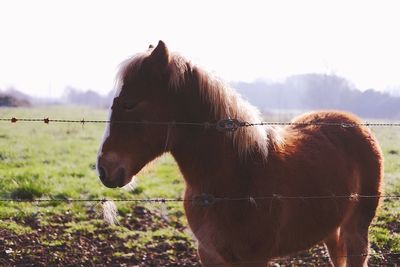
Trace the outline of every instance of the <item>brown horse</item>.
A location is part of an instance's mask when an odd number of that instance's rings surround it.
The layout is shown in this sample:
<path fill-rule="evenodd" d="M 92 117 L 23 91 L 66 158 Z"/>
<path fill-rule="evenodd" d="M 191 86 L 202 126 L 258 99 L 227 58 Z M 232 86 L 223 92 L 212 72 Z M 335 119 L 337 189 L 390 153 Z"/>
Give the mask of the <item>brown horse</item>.
<path fill-rule="evenodd" d="M 202 263 L 207 266 L 266 266 L 268 260 L 306 249 L 320 242 L 326 243 L 333 266 L 363 266 L 367 264 L 368 245 L 368 229 L 377 209 L 379 198 L 362 198 L 361 195 L 376 196 L 381 195 L 382 164 L 383 160 L 380 147 L 367 127 L 341 127 L 333 124 L 345 123 L 353 125 L 361 123 L 355 116 L 341 112 L 318 112 L 306 114 L 295 119 L 296 124 L 280 128 L 265 126 L 242 127 L 233 133 L 221 132 L 212 127 L 199 127 L 195 125 L 181 125 L 177 122 L 213 122 L 228 118 L 234 118 L 240 121 L 255 122 L 262 121 L 259 112 L 236 93 L 221 82 L 177 54 L 170 52 L 161 40 L 156 48 L 150 47 L 147 51 L 127 60 L 122 66 L 119 75 L 120 86 L 113 104 L 110 115 L 111 120 L 100 148 L 97 167 L 101 181 L 108 187 L 122 187 L 148 163 L 165 152 L 170 152 L 177 162 L 186 182 L 185 199 L 195 199 L 203 195 L 213 196 L 217 198 L 231 198 L 231 201 L 217 201 L 211 205 L 201 206 L 185 201 L 185 210 L 190 227 L 198 241 L 198 251 Z M 119 121 L 176 122 L 178 124 L 146 124 L 112 123 Z M 252 201 L 233 201 L 247 198 Z"/>

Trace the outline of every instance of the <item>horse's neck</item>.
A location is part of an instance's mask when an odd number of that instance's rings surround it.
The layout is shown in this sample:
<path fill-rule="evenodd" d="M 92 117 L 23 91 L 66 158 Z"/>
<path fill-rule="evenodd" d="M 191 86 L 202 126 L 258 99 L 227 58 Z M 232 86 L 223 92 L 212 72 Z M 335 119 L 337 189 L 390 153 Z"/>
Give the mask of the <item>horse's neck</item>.
<path fill-rule="evenodd" d="M 240 187 L 246 186 L 248 165 L 239 156 L 238 149 L 233 144 L 233 137 L 214 129 L 182 128 L 177 127 L 176 130 L 171 151 L 178 164 L 183 175 L 189 187 L 198 193 L 213 193 L 217 194 L 221 192 L 225 193 L 239 191 L 243 192 L 243 190 L 236 190 Z M 183 103 L 185 112 L 181 113 L 183 117 L 179 119 L 183 121 L 210 122 L 220 119 L 215 113 L 215 104 L 208 101 L 204 101 L 204 96 L 201 95 L 197 83 L 186 88 L 182 92 L 179 103 Z M 214 88 L 214 90 L 222 90 L 222 88 Z"/>
<path fill-rule="evenodd" d="M 239 187 L 246 186 L 247 177 L 246 176 L 246 165 L 239 158 L 236 150 L 232 145 L 231 141 L 220 133 L 210 130 L 201 134 L 197 133 L 195 137 L 189 134 L 185 136 L 180 136 L 180 140 L 175 145 L 171 152 L 178 164 L 188 186 L 197 194 L 205 193 L 218 195 L 237 192 Z"/>

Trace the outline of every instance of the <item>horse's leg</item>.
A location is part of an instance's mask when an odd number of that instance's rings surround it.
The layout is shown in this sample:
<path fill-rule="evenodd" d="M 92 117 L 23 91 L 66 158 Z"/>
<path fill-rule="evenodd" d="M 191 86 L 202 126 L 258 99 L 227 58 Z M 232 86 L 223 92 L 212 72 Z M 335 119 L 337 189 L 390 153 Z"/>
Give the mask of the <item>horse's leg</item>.
<path fill-rule="evenodd" d="M 378 205 L 379 200 L 376 198 L 364 198 L 359 200 L 358 204 L 351 215 L 343 226 L 343 234 L 345 241 L 347 266 L 358 267 L 367 266 L 369 249 L 368 230 L 371 223 L 375 215 L 376 209 Z"/>
<path fill-rule="evenodd" d="M 355 223 L 351 223 L 345 227 L 345 234 L 344 232 L 346 247 L 346 258 L 347 266 L 352 267 L 358 267 L 367 266 L 368 256 L 369 251 L 368 232 L 368 226 L 362 226 L 353 224 Z"/>
<path fill-rule="evenodd" d="M 346 253 L 344 240 L 342 231 L 341 230 L 339 226 L 336 231 L 327 238 L 324 242 L 328 250 L 330 257 L 331 262 L 334 267 L 341 267 L 345 266 L 346 262 L 346 258 L 344 257 Z"/>
<path fill-rule="evenodd" d="M 367 266 L 368 257 L 369 249 L 368 230 L 372 220 L 375 214 L 375 210 L 378 204 L 378 200 L 374 199 L 361 199 L 360 202 L 361 202 L 359 207 L 357 207 L 354 213 L 343 227 L 346 248 L 347 262 L 347 266 L 356 267 Z"/>
<path fill-rule="evenodd" d="M 217 266 L 226 267 L 230 266 L 223 258 L 216 253 L 210 253 L 212 252 L 205 250 L 200 244 L 198 247 L 198 254 L 200 258 L 202 265 L 202 266 L 206 267 L 211 266 Z"/>
<path fill-rule="evenodd" d="M 268 261 L 266 260 L 259 261 L 255 260 L 247 261 L 249 260 L 240 261 L 242 260 L 229 261 L 225 260 L 220 256 L 216 253 L 212 253 L 208 252 L 200 246 L 198 248 L 198 253 L 203 267 L 212 267 L 216 266 L 221 267 L 267 267 L 268 265 Z"/>

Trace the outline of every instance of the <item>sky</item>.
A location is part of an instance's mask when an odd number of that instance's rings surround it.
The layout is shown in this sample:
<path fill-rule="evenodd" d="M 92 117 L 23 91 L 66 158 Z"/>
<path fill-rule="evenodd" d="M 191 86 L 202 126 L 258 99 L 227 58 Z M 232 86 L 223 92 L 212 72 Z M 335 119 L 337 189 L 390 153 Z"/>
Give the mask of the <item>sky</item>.
<path fill-rule="evenodd" d="M 158 40 L 163 40 L 171 51 L 176 51 L 228 82 L 261 80 L 272 81 L 282 80 L 289 75 L 315 72 L 340 75 L 348 79 L 360 90 L 371 88 L 382 90 L 400 87 L 400 68 L 399 1 L 314 0 L 244 1 L 225 0 L 181 1 L 117 1 L 73 1 L 36 0 L 32 1 L 0 1 L 0 90 L 12 87 L 35 96 L 59 97 L 67 86 L 84 90 L 94 90 L 105 95 L 113 88 L 115 75 L 120 62 L 138 52 L 145 51 L 150 44 L 157 44 Z"/>

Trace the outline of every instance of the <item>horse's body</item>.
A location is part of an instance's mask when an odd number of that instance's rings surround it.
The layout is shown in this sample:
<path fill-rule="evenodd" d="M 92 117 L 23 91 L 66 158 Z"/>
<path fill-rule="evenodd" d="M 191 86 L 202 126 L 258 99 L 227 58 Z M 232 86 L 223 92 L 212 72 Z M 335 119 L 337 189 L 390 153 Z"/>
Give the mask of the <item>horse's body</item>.
<path fill-rule="evenodd" d="M 307 248 L 322 241 L 327 245 L 334 266 L 364 266 L 368 251 L 368 229 L 378 205 L 378 198 L 357 198 L 357 195 L 381 195 L 380 186 L 382 175 L 382 156 L 377 142 L 368 129 L 361 127 L 340 127 L 332 125 L 342 123 L 354 125 L 361 123 L 355 116 L 338 112 L 319 112 L 305 115 L 295 119 L 296 124 L 279 129 L 257 126 L 239 129 L 234 133 L 227 134 L 208 128 L 158 125 L 135 127 L 124 124 L 111 124 L 100 150 L 98 168 L 103 183 L 109 187 L 122 186 L 149 161 L 166 151 L 170 151 L 176 160 L 186 181 L 185 199 L 193 199 L 205 194 L 220 198 L 249 198 L 249 201 L 218 201 L 208 206 L 194 205 L 190 202 L 185 202 L 185 209 L 189 224 L 199 243 L 199 255 L 204 265 L 241 266 L 264 266 L 269 259 L 290 254 Z M 256 122 L 261 120 L 255 109 L 233 92 L 181 57 L 170 54 L 161 41 L 157 47 L 129 61 L 121 71 L 122 88 L 118 93 L 111 116 L 111 121 L 130 120 L 193 122 L 207 122 L 232 117 L 243 121 Z M 321 198 L 306 198 L 312 196 Z"/>
<path fill-rule="evenodd" d="M 285 199 L 284 196 L 348 196 L 352 194 L 369 195 L 380 195 L 379 184 L 381 173 L 381 158 L 379 149 L 368 130 L 359 128 L 342 128 L 335 126 L 287 126 L 282 133 L 281 145 L 270 147 L 266 165 L 260 156 L 255 156 L 249 159 L 247 164 L 240 164 L 240 159 L 233 159 L 224 155 L 229 149 L 220 145 L 210 146 L 210 151 L 195 159 L 184 159 L 189 151 L 173 153 L 185 177 L 201 182 L 188 183 L 186 197 L 191 198 L 205 192 L 218 196 L 250 197 L 275 196 L 275 198 L 251 202 L 221 203 L 205 208 L 194 206 L 188 203 L 185 207 L 189 223 L 199 242 L 200 249 L 204 255 L 204 259 L 213 262 L 234 262 L 258 260 L 286 255 L 309 247 L 323 240 L 328 246 L 333 261 L 338 263 L 346 261 L 345 255 L 359 255 L 368 253 L 367 236 L 368 227 L 374 215 L 378 203 L 377 199 L 324 198 L 318 199 Z M 312 113 L 299 118 L 295 122 L 315 122 L 360 123 L 347 114 L 331 112 Z M 360 263 L 349 266 L 360 266 L 366 257 L 354 257 L 347 260 Z M 215 168 L 202 168 L 215 164 Z M 347 243 L 346 251 L 342 246 Z"/>

